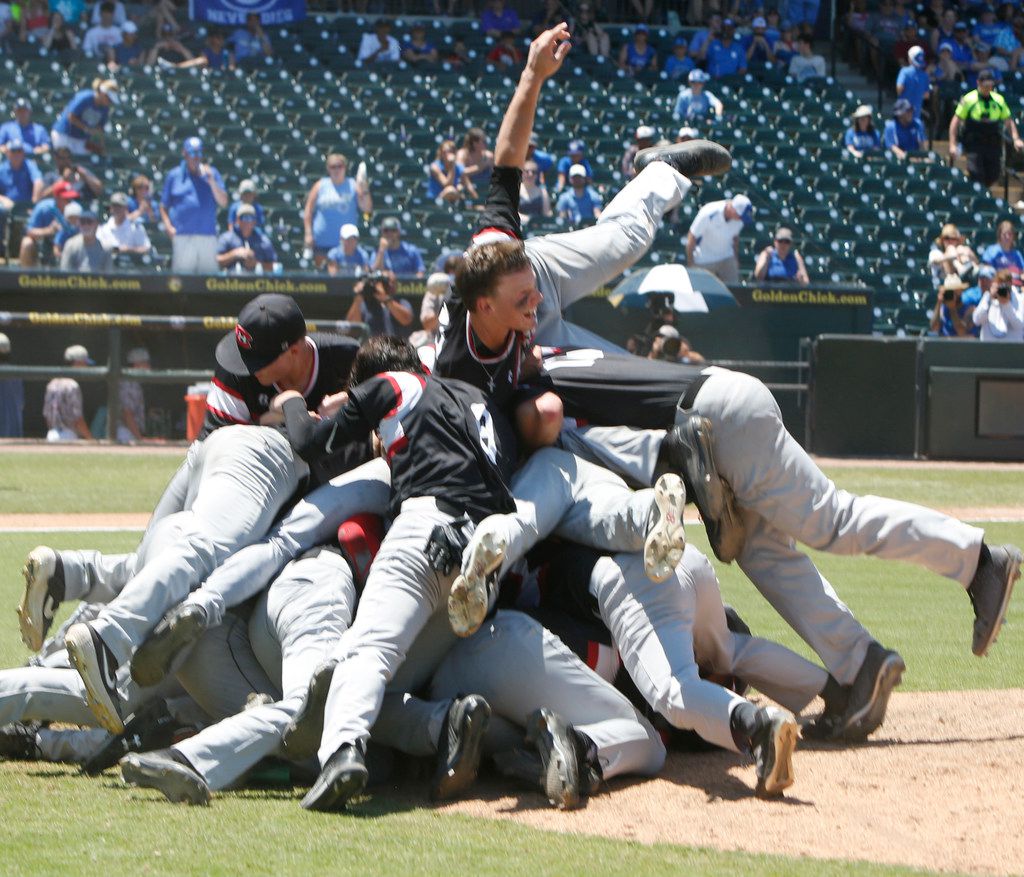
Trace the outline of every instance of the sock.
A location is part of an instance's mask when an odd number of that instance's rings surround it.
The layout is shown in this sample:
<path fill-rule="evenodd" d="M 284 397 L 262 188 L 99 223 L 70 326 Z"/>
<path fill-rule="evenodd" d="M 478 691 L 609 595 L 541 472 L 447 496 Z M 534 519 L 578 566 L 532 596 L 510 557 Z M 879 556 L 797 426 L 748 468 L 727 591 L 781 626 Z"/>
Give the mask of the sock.
<path fill-rule="evenodd" d="M 735 744 L 740 751 L 749 754 L 753 747 L 752 740 L 760 730 L 763 724 L 761 712 L 752 703 L 744 701 L 737 704 L 730 714 L 730 730 Z"/>
<path fill-rule="evenodd" d="M 983 542 L 980 549 L 979 558 L 975 575 L 988 564 L 991 563 L 991 553 L 989 548 L 986 543 Z M 973 587 L 973 583 L 968 587 L 968 591 Z"/>

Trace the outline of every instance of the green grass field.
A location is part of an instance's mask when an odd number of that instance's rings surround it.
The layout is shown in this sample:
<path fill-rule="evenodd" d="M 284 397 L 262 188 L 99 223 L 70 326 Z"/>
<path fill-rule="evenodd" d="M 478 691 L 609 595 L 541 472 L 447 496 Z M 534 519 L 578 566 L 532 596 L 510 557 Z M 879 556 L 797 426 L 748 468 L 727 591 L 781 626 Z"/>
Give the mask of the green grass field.
<path fill-rule="evenodd" d="M 213 807 L 201 810 L 168 806 L 158 794 L 126 789 L 112 771 L 99 780 L 86 780 L 64 765 L 0 762 L 0 813 L 4 818 L 1 873 L 17 874 L 65 873 L 91 867 L 111 873 L 196 874 L 438 874 L 462 869 L 477 874 L 847 874 L 914 874 L 894 867 L 727 853 L 669 845 L 647 845 L 531 829 L 502 821 L 475 820 L 433 811 L 417 789 L 410 795 L 374 795 L 347 816 L 308 814 L 297 808 L 298 792 L 285 789 L 217 794 Z M 853 610 L 881 641 L 899 649 L 909 663 L 903 690 L 944 690 L 1019 687 L 1024 679 L 1024 611 L 1017 597 L 997 647 L 983 662 L 969 655 L 971 606 L 958 586 L 913 567 L 867 559 L 814 554 L 815 560 Z M 0 514 L 22 512 L 148 512 L 177 463 L 173 456 L 9 454 L 0 456 Z M 1024 472 L 989 470 L 950 471 L 909 467 L 897 469 L 835 469 L 830 472 L 842 487 L 942 505 L 1014 505 L 1024 497 Z M 0 606 L 14 607 L 20 593 L 20 567 L 26 552 L 41 541 L 59 547 L 93 547 L 108 551 L 130 550 L 137 533 L 0 533 Z M 735 567 L 718 566 L 724 596 L 738 607 L 756 632 L 772 636 L 809 654 Z M 0 666 L 18 666 L 26 657 L 12 612 L 0 634 Z M 989 540 L 1024 542 L 1024 523 L 986 525 Z M 694 542 L 706 548 L 703 531 L 688 528 Z"/>

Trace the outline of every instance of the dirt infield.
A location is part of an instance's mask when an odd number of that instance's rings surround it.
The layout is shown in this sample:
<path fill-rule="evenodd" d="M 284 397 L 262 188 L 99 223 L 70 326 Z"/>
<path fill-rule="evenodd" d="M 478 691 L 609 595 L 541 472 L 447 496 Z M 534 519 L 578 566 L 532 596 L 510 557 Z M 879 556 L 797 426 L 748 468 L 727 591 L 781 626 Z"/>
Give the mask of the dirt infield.
<path fill-rule="evenodd" d="M 753 797 L 754 768 L 729 752 L 672 754 L 659 778 L 644 782 L 612 782 L 611 792 L 591 799 L 584 810 L 568 813 L 553 812 L 538 795 L 508 796 L 507 788 L 495 782 L 484 784 L 482 799 L 457 803 L 445 809 L 479 817 L 509 819 L 539 828 L 655 843 L 659 842 L 803 857 L 861 860 L 975 874 L 1024 874 L 1024 724 L 1024 688 L 1005 691 L 894 694 L 885 726 L 865 746 L 843 749 L 822 744 L 802 744 L 795 757 L 796 783 L 781 801 L 761 801 Z"/>

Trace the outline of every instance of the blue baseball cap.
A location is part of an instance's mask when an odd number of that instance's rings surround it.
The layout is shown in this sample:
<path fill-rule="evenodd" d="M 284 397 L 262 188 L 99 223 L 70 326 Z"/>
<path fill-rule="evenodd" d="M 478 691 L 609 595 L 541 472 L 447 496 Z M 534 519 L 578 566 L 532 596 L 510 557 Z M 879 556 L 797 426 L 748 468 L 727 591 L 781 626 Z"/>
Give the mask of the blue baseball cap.
<path fill-rule="evenodd" d="M 582 154 L 585 150 L 584 144 L 581 140 L 576 139 L 569 141 L 568 148 L 568 153 L 578 153 Z"/>
<path fill-rule="evenodd" d="M 25 145 L 21 139 L 11 139 L 7 145 L 8 151 L 25 151 Z"/>
<path fill-rule="evenodd" d="M 94 211 L 90 209 L 85 209 L 79 214 L 79 218 L 80 222 L 89 221 L 98 222 L 98 216 Z"/>
<path fill-rule="evenodd" d="M 190 157 L 203 157 L 203 143 L 201 139 L 195 135 L 186 139 L 183 145 L 183 150 L 184 154 Z"/>
<path fill-rule="evenodd" d="M 898 116 L 909 111 L 913 111 L 913 107 L 909 100 L 901 98 L 894 103 L 892 112 L 894 116 Z"/>
<path fill-rule="evenodd" d="M 697 67 L 688 74 L 688 82 L 696 82 L 705 83 L 710 80 L 709 74 Z"/>
<path fill-rule="evenodd" d="M 990 265 L 983 265 L 978 272 L 978 278 L 994 279 L 997 273 L 995 268 Z"/>

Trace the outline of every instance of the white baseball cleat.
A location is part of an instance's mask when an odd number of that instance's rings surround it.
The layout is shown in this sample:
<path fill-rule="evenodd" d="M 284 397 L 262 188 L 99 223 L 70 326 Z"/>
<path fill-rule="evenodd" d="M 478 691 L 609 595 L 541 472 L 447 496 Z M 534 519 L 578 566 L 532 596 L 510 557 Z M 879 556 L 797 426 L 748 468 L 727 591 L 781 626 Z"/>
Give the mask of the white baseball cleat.
<path fill-rule="evenodd" d="M 64 597 L 64 584 L 63 565 L 58 554 L 51 548 L 39 545 L 29 553 L 22 571 L 25 581 L 25 587 L 21 601 L 17 609 L 22 640 L 26 647 L 36 653 L 41 649 L 52 624 L 57 610 Z"/>
<path fill-rule="evenodd" d="M 681 560 L 686 543 L 683 521 L 686 493 L 682 478 L 674 473 L 666 473 L 659 478 L 654 487 L 655 510 L 657 517 L 648 532 L 644 547 L 644 565 L 647 576 L 654 582 L 661 582 L 668 578 Z"/>
<path fill-rule="evenodd" d="M 71 626 L 65 638 L 65 643 L 71 664 L 81 677 L 86 689 L 86 702 L 102 726 L 112 734 L 119 734 L 125 729 L 116 704 L 119 699 L 116 680 L 118 663 L 111 650 L 89 624 L 82 623 Z"/>
<path fill-rule="evenodd" d="M 453 583 L 448 600 L 448 611 L 451 627 L 458 636 L 467 637 L 475 633 L 482 623 L 488 612 L 492 589 L 489 584 L 489 579 L 500 567 L 507 550 L 507 543 L 505 537 L 489 530 L 485 519 L 476 530 L 466 550 L 463 572 Z"/>

